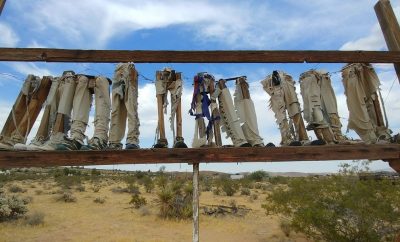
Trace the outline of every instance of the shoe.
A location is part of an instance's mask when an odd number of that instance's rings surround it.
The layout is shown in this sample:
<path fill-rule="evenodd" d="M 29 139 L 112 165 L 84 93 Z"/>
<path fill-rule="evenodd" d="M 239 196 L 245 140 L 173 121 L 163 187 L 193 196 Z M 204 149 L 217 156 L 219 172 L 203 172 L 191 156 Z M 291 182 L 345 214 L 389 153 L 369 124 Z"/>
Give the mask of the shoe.
<path fill-rule="evenodd" d="M 276 147 L 273 143 L 269 142 L 271 143 L 268 143 L 264 146 L 267 147 Z"/>
<path fill-rule="evenodd" d="M 123 146 L 121 143 L 109 143 L 108 148 L 107 146 L 107 150 L 122 150 Z"/>
<path fill-rule="evenodd" d="M 326 145 L 326 142 L 323 140 L 319 139 L 317 140 L 313 140 L 310 144 L 310 145 L 315 146 Z"/>
<path fill-rule="evenodd" d="M 262 143 L 258 144 L 253 145 L 253 147 L 264 147 L 266 146 Z"/>
<path fill-rule="evenodd" d="M 182 141 L 179 141 L 175 142 L 175 143 L 173 147 L 174 148 L 188 148 L 186 144 Z"/>
<path fill-rule="evenodd" d="M 64 141 L 61 143 L 56 145 L 56 150 L 68 151 L 75 150 L 80 150 L 80 149 L 82 146 L 82 144 L 76 140 L 65 137 Z"/>
<path fill-rule="evenodd" d="M 165 139 L 158 139 L 156 144 L 152 146 L 154 147 L 152 148 L 168 148 L 168 141 Z"/>
<path fill-rule="evenodd" d="M 139 145 L 135 144 L 131 144 L 127 143 L 125 146 L 125 150 L 140 149 Z"/>
<path fill-rule="evenodd" d="M 299 141 L 293 141 L 288 145 L 291 146 L 302 146 L 302 143 Z"/>
<path fill-rule="evenodd" d="M 94 138 L 90 139 L 87 145 L 81 145 L 83 146 L 79 149 L 82 150 L 105 150 L 107 147 L 107 141 L 101 139 L 97 137 L 92 137 Z"/>
<path fill-rule="evenodd" d="M 39 145 L 41 144 L 36 142 L 31 142 L 34 144 L 28 146 L 28 150 L 32 150 L 49 151 L 55 150 L 57 145 L 58 144 L 62 143 L 64 139 L 64 134 L 60 132 L 58 132 L 51 135 L 49 140 L 47 140 L 43 145 Z"/>
<path fill-rule="evenodd" d="M 14 145 L 13 148 L 15 150 L 27 150 L 27 147 L 28 145 L 22 143 L 18 143 Z"/>
<path fill-rule="evenodd" d="M 9 144 L 5 143 L 0 143 L 0 150 L 13 150 L 13 146 Z"/>
<path fill-rule="evenodd" d="M 245 144 L 240 145 L 240 147 L 252 147 L 251 144 L 247 143 L 243 143 Z"/>

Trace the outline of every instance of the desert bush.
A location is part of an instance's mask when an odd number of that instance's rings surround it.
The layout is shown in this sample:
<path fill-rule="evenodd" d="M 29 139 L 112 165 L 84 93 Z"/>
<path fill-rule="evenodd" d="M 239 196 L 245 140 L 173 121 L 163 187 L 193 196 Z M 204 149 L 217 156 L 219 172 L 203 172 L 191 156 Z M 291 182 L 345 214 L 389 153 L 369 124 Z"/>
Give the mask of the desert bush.
<path fill-rule="evenodd" d="M 147 193 L 151 193 L 154 190 L 155 186 L 153 181 L 149 176 L 145 176 L 142 180 L 144 186 Z"/>
<path fill-rule="evenodd" d="M 28 204 L 33 202 L 33 197 L 29 196 L 28 196 L 21 198 L 23 203 L 26 204 Z"/>
<path fill-rule="evenodd" d="M 163 174 L 159 175 L 158 175 L 156 179 L 156 183 L 159 188 L 161 189 L 165 189 L 167 185 L 168 181 L 167 177 Z"/>
<path fill-rule="evenodd" d="M 175 180 L 171 182 L 170 187 L 170 188 L 174 194 L 181 194 L 182 190 L 182 189 L 184 185 L 183 181 L 179 180 Z"/>
<path fill-rule="evenodd" d="M 71 192 L 65 191 L 63 193 L 56 198 L 56 201 L 64 202 L 69 203 L 76 202 L 77 200 L 77 199 Z"/>
<path fill-rule="evenodd" d="M 158 196 L 157 202 L 159 206 L 159 216 L 165 219 L 189 219 L 192 215 L 192 196 L 185 196 L 181 193 L 177 193 L 173 192 L 169 186 L 168 188 L 161 189 L 159 193 L 157 194 Z"/>
<path fill-rule="evenodd" d="M 80 186 L 82 182 L 82 178 L 80 176 L 76 175 L 61 175 L 55 177 L 55 181 L 56 181 L 58 185 L 64 189 L 70 189 L 74 186 Z"/>
<path fill-rule="evenodd" d="M 138 194 L 133 194 L 130 202 L 128 203 L 131 204 L 132 204 L 135 209 L 138 209 L 143 206 L 147 204 L 147 200 L 142 196 L 141 196 Z"/>
<path fill-rule="evenodd" d="M 212 191 L 212 183 L 211 179 L 206 178 L 206 179 L 201 180 L 200 185 L 202 191 Z"/>
<path fill-rule="evenodd" d="M 225 180 L 227 181 L 222 184 L 222 189 L 228 197 L 229 196 L 233 196 L 236 192 L 236 188 L 234 184 L 228 180 Z"/>
<path fill-rule="evenodd" d="M 92 190 L 94 193 L 98 193 L 100 190 L 101 186 L 99 184 L 95 184 L 97 185 L 92 186 Z"/>
<path fill-rule="evenodd" d="M 98 197 L 94 199 L 94 203 L 104 204 L 106 200 L 104 197 Z"/>
<path fill-rule="evenodd" d="M 6 196 L 5 194 L 0 194 L 0 222 L 16 219 L 20 217 L 25 214 L 28 210 L 25 203 L 24 204 L 23 200 L 18 197 L 14 195 L 10 196 Z"/>
<path fill-rule="evenodd" d="M 25 219 L 24 223 L 27 225 L 34 226 L 36 226 L 44 224 L 44 220 L 45 214 L 42 212 L 36 212 L 38 211 L 34 212 L 33 213 L 26 216 Z"/>
<path fill-rule="evenodd" d="M 246 176 L 246 178 L 252 181 L 260 182 L 267 178 L 269 177 L 267 176 L 269 176 L 267 172 L 260 170 L 258 171 L 253 172 Z"/>
<path fill-rule="evenodd" d="M 251 199 L 252 200 L 257 200 L 258 199 L 258 195 L 254 193 L 253 194 L 252 193 L 250 197 Z"/>
<path fill-rule="evenodd" d="M 220 188 L 215 188 L 212 190 L 214 195 L 220 195 L 221 193 L 221 192 Z"/>
<path fill-rule="evenodd" d="M 13 184 L 9 187 L 8 191 L 12 193 L 25 193 L 27 190 L 23 188 L 20 187 L 20 186 Z"/>
<path fill-rule="evenodd" d="M 80 192 L 84 192 L 85 190 L 85 186 L 81 184 L 82 185 L 78 185 L 76 188 L 76 191 Z"/>
<path fill-rule="evenodd" d="M 301 232 L 311 238 L 316 240 L 335 241 L 392 241 L 396 234 L 400 233 L 400 185 L 393 185 L 391 181 L 384 180 L 378 181 L 374 180 L 360 181 L 357 176 L 343 174 L 330 177 L 321 178 L 317 180 L 310 178 L 293 178 L 288 181 L 287 188 L 278 187 L 266 198 L 267 202 L 262 206 L 266 210 L 268 214 L 278 214 L 288 219 L 291 229 L 297 232 Z"/>
<path fill-rule="evenodd" d="M 251 192 L 250 189 L 246 188 L 241 188 L 241 195 L 250 196 Z"/>

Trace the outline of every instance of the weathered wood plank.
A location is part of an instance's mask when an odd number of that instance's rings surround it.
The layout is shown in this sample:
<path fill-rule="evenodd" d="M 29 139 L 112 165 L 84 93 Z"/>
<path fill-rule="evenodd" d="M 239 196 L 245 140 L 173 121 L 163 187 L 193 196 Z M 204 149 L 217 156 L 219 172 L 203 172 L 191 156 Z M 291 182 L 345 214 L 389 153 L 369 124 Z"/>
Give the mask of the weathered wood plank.
<path fill-rule="evenodd" d="M 80 62 L 103 63 L 129 62 L 142 63 L 301 63 L 305 62 L 310 63 L 346 63 L 350 62 L 373 63 L 400 63 L 400 51 L 395 52 L 375 51 L 271 51 L 259 50 L 209 51 L 186 51 L 144 50 L 88 50 L 66 49 L 28 48 L 0 48 L 0 61 L 33 61 L 56 62 Z"/>
<path fill-rule="evenodd" d="M 1 15 L 6 2 L 6 0 L 0 0 L 0 15 Z"/>
<path fill-rule="evenodd" d="M 99 165 L 122 164 L 140 164 L 163 163 L 206 163 L 211 162 L 215 163 L 234 162 L 268 162 L 291 161 L 313 161 L 336 160 L 373 159 L 374 160 L 400 160 L 400 145 L 394 144 L 388 145 L 344 145 L 322 146 L 290 147 L 262 148 L 205 148 L 173 149 L 147 149 L 133 150 L 111 151 L 53 151 L 47 152 L 25 151 L 4 151 L 0 152 L 0 168 L 21 167 L 36 167 L 74 165 Z"/>
<path fill-rule="evenodd" d="M 379 0 L 375 7 L 375 11 L 383 33 L 387 46 L 390 51 L 400 51 L 400 27 L 392 7 L 389 0 Z M 400 83 L 400 63 L 395 63 L 394 65 L 398 78 Z"/>

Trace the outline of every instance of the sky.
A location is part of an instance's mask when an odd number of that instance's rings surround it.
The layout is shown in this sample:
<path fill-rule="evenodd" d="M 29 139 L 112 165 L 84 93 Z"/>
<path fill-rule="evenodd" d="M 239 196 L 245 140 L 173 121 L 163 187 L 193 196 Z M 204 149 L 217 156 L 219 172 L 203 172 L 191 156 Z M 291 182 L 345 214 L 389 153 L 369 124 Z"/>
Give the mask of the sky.
<path fill-rule="evenodd" d="M 149 0 L 145 1 L 133 0 L 86 0 L 74 1 L 44 0 L 28 0 L 24 1 L 7 1 L 0 19 L 0 46 L 8 47 L 143 50 L 387 50 L 385 42 L 373 8 L 377 0 L 344 1 L 340 0 L 285 0 L 279 1 L 267 0 L 203 0 L 195 1 L 173 0 Z M 251 96 L 255 104 L 260 134 L 266 143 L 271 142 L 278 144 L 281 138 L 272 112 L 268 107 L 269 95 L 262 90 L 260 81 L 275 70 L 282 70 L 293 76 L 296 81 L 302 73 L 312 68 L 326 70 L 332 73 L 332 83 L 337 97 L 339 112 L 343 126 L 341 131 L 346 132 L 348 114 L 340 70 L 345 64 L 160 64 L 136 64 L 139 75 L 139 91 L 140 145 L 143 149 L 153 146 L 157 119 L 157 110 L 154 84 L 151 80 L 155 79 L 155 71 L 168 66 L 184 73 L 184 84 L 182 100 L 184 138 L 187 144 L 191 146 L 194 130 L 194 118 L 187 114 L 191 101 L 193 76 L 198 72 L 208 71 L 217 78 L 244 75 L 248 77 Z M 116 64 L 68 63 L 0 62 L 0 125 L 3 125 L 20 90 L 23 81 L 28 74 L 59 76 L 65 70 L 73 70 L 77 73 L 112 76 Z M 201 165 L 201 170 L 212 170 L 230 172 L 237 172 L 261 170 L 280 172 L 296 171 L 301 172 L 336 172 L 341 161 L 325 161 L 321 162 L 307 162 L 207 164 Z M 400 129 L 400 96 L 395 94 L 400 92 L 400 86 L 391 64 L 376 64 L 375 67 L 381 82 L 381 91 L 388 115 L 389 127 L 397 134 Z M 134 170 L 157 170 L 162 165 L 121 165 L 101 167 Z M 184 164 L 167 164 L 167 170 L 191 171 L 191 166 Z M 386 162 L 376 161 L 370 165 L 373 170 L 391 169 Z M 91 138 L 93 132 L 93 109 L 86 135 Z M 400 19 L 400 1 L 392 1 L 397 18 Z M 28 140 L 34 137 L 40 122 L 40 115 L 29 136 Z M 172 144 L 172 134 L 166 117 L 166 129 L 170 144 Z M 353 131 L 346 134 L 350 137 L 357 138 Z M 301 101 L 299 85 L 297 81 L 297 91 Z M 231 144 L 230 140 L 224 138 L 224 144 Z M 234 89 L 231 83 L 230 89 L 232 94 Z M 310 137 L 315 138 L 310 131 Z"/>

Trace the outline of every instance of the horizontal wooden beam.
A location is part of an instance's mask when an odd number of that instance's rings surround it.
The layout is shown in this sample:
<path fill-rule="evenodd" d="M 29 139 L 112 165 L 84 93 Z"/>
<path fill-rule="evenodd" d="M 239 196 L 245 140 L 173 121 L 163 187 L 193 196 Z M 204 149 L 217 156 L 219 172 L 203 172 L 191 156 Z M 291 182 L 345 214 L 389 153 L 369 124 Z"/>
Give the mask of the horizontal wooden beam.
<path fill-rule="evenodd" d="M 66 49 L 28 48 L 0 48 L 0 61 L 24 61 L 63 62 L 111 63 L 124 62 L 147 63 L 305 63 L 303 62 L 312 63 L 400 63 L 400 51 L 394 51 L 390 52 L 384 51 L 284 51 L 244 50 L 222 51 L 188 51 L 146 50 L 88 50 Z"/>
<path fill-rule="evenodd" d="M 0 168 L 26 167 L 67 166 L 127 164 L 145 164 L 168 163 L 200 163 L 255 162 L 309 161 L 344 160 L 366 159 L 377 160 L 399 160 L 400 156 L 400 145 L 334 145 L 331 146 L 280 147 L 270 148 L 208 148 L 168 149 L 150 149 L 111 151 L 53 151 L 47 152 L 25 151 L 4 151 L 0 152 Z"/>

